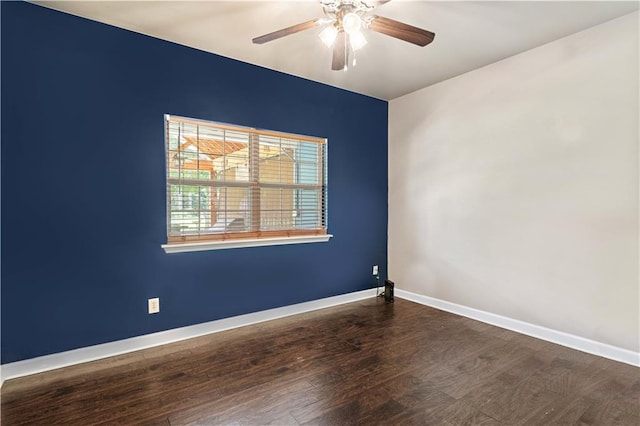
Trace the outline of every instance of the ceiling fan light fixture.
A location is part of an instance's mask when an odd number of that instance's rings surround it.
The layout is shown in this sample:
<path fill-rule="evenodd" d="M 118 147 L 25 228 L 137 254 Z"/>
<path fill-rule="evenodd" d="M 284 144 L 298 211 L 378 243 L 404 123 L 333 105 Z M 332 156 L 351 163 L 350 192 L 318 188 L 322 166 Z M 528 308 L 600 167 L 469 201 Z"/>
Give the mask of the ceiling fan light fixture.
<path fill-rule="evenodd" d="M 330 25 L 320 32 L 319 36 L 324 44 L 328 47 L 332 47 L 333 43 L 334 43 L 338 33 L 338 30 L 332 25 Z"/>
<path fill-rule="evenodd" d="M 345 32 L 349 34 L 355 33 L 360 31 L 362 24 L 362 20 L 360 16 L 355 13 L 351 12 L 344 15 L 342 19 L 342 26 Z"/>
<path fill-rule="evenodd" d="M 324 44 L 332 50 L 331 70 L 348 70 L 347 63 L 352 59 L 352 67 L 356 65 L 355 52 L 365 46 L 368 42 L 362 31 L 372 31 L 422 47 L 432 43 L 435 37 L 433 32 L 388 18 L 369 13 L 374 9 L 392 0 L 316 0 L 321 3 L 325 16 L 275 31 L 252 39 L 253 44 L 262 44 L 316 27 L 323 27 L 322 31 L 318 34 Z"/>

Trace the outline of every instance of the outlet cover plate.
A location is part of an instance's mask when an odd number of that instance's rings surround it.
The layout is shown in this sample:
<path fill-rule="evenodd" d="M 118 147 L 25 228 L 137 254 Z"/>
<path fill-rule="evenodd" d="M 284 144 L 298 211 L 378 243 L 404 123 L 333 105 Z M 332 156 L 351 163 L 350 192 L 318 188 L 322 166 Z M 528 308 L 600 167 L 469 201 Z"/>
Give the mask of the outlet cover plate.
<path fill-rule="evenodd" d="M 160 309 L 159 302 L 159 298 L 150 298 L 152 299 L 148 299 L 148 313 L 150 314 L 159 313 Z"/>

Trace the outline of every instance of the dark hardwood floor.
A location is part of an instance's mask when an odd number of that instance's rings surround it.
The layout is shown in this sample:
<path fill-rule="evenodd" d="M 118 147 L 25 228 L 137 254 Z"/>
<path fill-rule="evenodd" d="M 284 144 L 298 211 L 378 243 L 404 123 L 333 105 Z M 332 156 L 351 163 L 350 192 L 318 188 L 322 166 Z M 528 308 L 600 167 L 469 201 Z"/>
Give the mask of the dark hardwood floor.
<path fill-rule="evenodd" d="M 1 395 L 2 425 L 54 425 L 129 424 L 172 425 L 199 424 L 262 424 L 285 425 L 312 424 L 340 425 L 344 424 L 543 425 L 640 425 L 640 369 L 566 348 L 396 298 L 396 304 L 386 305 L 382 299 L 372 299 L 216 334 L 6 382 Z"/>

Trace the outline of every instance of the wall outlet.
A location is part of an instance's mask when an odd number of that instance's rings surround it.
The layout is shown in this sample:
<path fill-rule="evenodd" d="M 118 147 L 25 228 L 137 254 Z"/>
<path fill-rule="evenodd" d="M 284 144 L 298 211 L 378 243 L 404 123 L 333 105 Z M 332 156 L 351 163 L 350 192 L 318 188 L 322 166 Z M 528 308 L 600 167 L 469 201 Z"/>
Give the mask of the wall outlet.
<path fill-rule="evenodd" d="M 373 274 L 374 276 L 378 275 L 378 265 L 374 265 L 373 268 Z"/>
<path fill-rule="evenodd" d="M 150 314 L 159 313 L 160 309 L 159 302 L 159 298 L 150 298 L 152 299 L 148 299 L 148 313 Z"/>

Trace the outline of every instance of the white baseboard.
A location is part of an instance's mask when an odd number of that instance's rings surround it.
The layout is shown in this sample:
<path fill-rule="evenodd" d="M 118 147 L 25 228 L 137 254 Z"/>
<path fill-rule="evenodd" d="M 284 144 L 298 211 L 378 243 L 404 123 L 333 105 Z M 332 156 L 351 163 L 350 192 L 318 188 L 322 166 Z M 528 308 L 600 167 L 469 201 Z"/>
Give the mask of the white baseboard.
<path fill-rule="evenodd" d="M 253 324 L 365 299 L 376 295 L 376 288 L 360 291 L 273 309 L 238 316 L 131 338 L 44 356 L 16 362 L 0 365 L 0 386 L 6 380 L 123 354 L 214 333 Z M 420 295 L 396 288 L 395 295 L 401 298 L 527 335 L 606 358 L 640 367 L 640 354 L 632 351 L 540 326 L 426 296 Z"/>
<path fill-rule="evenodd" d="M 365 299 L 376 295 L 375 288 L 282 307 L 213 321 L 169 330 L 112 342 L 77 349 L 6 364 L 2 365 L 0 369 L 0 387 L 6 380 L 114 356 L 214 333 L 253 324 L 330 307 Z"/>
<path fill-rule="evenodd" d="M 584 352 L 621 362 L 640 367 L 640 353 L 563 332 L 495 314 L 460 305 L 431 297 L 417 294 L 396 288 L 394 294 L 399 297 L 421 304 L 476 320 L 564 346 Z"/>

